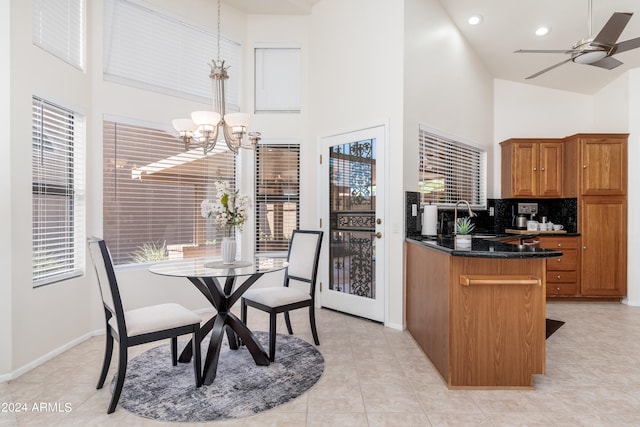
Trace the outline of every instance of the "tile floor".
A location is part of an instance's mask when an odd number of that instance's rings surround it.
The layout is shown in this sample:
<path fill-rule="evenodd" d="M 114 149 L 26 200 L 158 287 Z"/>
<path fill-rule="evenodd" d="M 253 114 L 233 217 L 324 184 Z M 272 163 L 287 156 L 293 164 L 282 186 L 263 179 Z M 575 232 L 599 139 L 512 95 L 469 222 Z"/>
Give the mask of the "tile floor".
<path fill-rule="evenodd" d="M 450 391 L 408 333 L 389 329 L 378 324 L 326 310 L 317 312 L 322 352 L 326 362 L 326 370 L 318 384 L 305 394 L 289 403 L 249 418 L 211 423 L 216 426 L 534 426 L 640 426 L 640 308 L 611 303 L 564 303 L 552 302 L 547 305 L 547 316 L 567 322 L 547 342 L 547 371 L 545 376 L 535 376 L 535 390 L 498 391 L 482 390 Z M 0 402 L 60 403 L 62 412 L 36 412 L 14 413 L 0 412 L 0 426 L 110 426 L 185 425 L 176 423 L 161 423 L 135 416 L 120 407 L 111 416 L 105 413 L 110 397 L 106 387 L 102 390 L 95 389 L 103 351 L 103 337 L 94 337 L 41 366 L 8 383 L 0 383 Z M 312 341 L 305 312 L 299 309 L 292 317 L 294 328 L 302 338 Z M 267 317 L 252 309 L 249 313 L 250 328 L 266 330 Z M 282 319 L 278 327 L 285 330 Z"/>

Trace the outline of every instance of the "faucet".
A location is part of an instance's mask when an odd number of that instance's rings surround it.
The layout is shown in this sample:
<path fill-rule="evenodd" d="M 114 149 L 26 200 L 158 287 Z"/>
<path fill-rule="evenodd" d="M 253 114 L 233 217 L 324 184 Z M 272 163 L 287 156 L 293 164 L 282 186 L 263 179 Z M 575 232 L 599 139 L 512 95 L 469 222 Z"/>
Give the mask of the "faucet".
<path fill-rule="evenodd" d="M 454 235 L 457 235 L 457 221 L 458 217 L 457 215 L 458 211 L 457 211 L 459 203 L 463 203 L 467 205 L 469 216 L 470 218 L 478 215 L 471 210 L 471 208 L 469 202 L 465 200 L 460 200 L 456 202 L 454 209 Z"/>

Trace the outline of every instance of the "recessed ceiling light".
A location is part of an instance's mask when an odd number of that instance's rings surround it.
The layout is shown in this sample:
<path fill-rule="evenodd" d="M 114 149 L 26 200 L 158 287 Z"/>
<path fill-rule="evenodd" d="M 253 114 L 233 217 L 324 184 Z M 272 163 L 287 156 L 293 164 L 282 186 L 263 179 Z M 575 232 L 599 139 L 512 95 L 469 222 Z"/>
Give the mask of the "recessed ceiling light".
<path fill-rule="evenodd" d="M 550 32 L 550 28 L 548 27 L 542 26 L 538 28 L 537 28 L 535 32 L 536 35 L 538 36 L 542 36 L 546 35 Z"/>
<path fill-rule="evenodd" d="M 477 25 L 481 23 L 482 21 L 482 16 L 478 15 L 473 15 L 468 19 L 468 23 L 471 25 Z"/>

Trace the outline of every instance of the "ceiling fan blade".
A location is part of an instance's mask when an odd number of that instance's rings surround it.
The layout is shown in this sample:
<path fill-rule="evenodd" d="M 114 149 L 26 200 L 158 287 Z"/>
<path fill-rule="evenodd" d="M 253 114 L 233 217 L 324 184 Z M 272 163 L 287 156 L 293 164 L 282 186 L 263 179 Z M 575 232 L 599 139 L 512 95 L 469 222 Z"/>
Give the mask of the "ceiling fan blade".
<path fill-rule="evenodd" d="M 592 43 L 607 46 L 614 46 L 628 22 L 633 14 L 631 13 L 616 12 L 611 16 L 609 20 L 595 37 Z"/>
<path fill-rule="evenodd" d="M 613 50 L 612 55 L 634 49 L 640 47 L 640 37 L 628 40 L 618 43 L 615 45 Z"/>
<path fill-rule="evenodd" d="M 516 53 L 565 53 L 563 54 L 577 53 L 581 51 L 579 50 L 572 49 L 564 50 L 526 50 L 520 49 L 513 52 Z"/>
<path fill-rule="evenodd" d="M 536 77 L 540 75 L 558 67 L 572 60 L 572 58 L 568 58 L 568 59 L 562 61 L 549 67 L 542 70 L 528 77 L 525 78 L 527 79 L 531 79 Z"/>
<path fill-rule="evenodd" d="M 610 70 L 615 68 L 623 64 L 622 62 L 616 59 L 609 56 L 602 59 L 598 61 L 588 64 L 587 65 L 597 66 L 598 67 Z"/>

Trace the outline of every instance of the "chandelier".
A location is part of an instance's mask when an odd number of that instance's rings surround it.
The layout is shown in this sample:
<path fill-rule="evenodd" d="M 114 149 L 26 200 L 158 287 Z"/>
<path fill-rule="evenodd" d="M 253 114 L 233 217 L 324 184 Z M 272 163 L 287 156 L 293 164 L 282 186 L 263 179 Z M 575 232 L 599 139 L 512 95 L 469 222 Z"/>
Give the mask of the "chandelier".
<path fill-rule="evenodd" d="M 232 152 L 237 153 L 240 148 L 254 149 L 262 136 L 259 132 L 247 132 L 249 121 L 249 114 L 243 113 L 232 113 L 226 114 L 225 81 L 229 78 L 225 61 L 220 60 L 220 0 L 218 0 L 217 41 L 217 60 L 212 60 L 211 71 L 209 76 L 212 81 L 213 111 L 195 111 L 191 113 L 191 118 L 173 120 L 172 124 L 178 133 L 187 151 L 193 146 L 202 148 L 205 154 L 212 150 L 216 144 L 221 130 L 226 145 Z"/>

